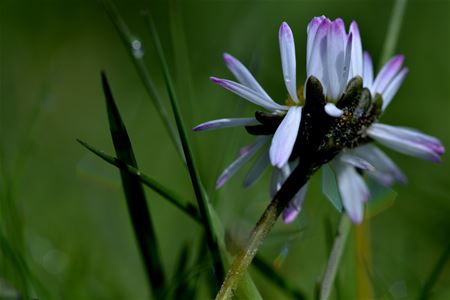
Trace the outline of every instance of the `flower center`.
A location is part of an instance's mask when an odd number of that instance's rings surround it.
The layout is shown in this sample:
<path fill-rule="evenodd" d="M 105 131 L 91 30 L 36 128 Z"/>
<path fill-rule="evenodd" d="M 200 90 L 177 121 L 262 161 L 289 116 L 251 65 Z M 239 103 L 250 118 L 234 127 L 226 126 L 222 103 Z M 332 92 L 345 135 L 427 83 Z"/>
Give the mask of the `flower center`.
<path fill-rule="evenodd" d="M 378 94 L 372 99 L 370 91 L 367 88 L 363 88 L 361 77 L 355 77 L 348 84 L 341 98 L 336 102 L 336 106 L 345 112 L 342 116 L 337 118 L 330 116 L 323 110 L 327 102 L 323 93 L 321 82 L 314 77 L 310 77 L 307 82 L 306 89 L 306 99 L 302 114 L 302 119 L 300 129 L 291 159 L 298 157 L 310 159 L 314 161 L 316 165 L 321 165 L 327 162 L 336 156 L 339 152 L 345 148 L 353 148 L 371 141 L 366 132 L 367 128 L 377 119 L 381 112 L 382 99 Z"/>

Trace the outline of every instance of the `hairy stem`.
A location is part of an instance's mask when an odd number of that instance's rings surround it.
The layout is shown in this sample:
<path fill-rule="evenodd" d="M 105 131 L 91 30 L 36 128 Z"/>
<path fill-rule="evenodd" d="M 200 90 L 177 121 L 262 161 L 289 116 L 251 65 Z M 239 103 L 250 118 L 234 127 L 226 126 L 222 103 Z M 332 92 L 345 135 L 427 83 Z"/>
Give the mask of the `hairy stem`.
<path fill-rule="evenodd" d="M 315 171 L 309 166 L 299 165 L 291 174 L 265 210 L 253 230 L 245 248 L 238 255 L 233 262 L 228 272 L 219 292 L 216 297 L 216 300 L 230 299 L 240 280 L 245 273 L 252 261 L 264 239 L 270 231 L 281 213 L 295 194 L 308 180 Z"/>

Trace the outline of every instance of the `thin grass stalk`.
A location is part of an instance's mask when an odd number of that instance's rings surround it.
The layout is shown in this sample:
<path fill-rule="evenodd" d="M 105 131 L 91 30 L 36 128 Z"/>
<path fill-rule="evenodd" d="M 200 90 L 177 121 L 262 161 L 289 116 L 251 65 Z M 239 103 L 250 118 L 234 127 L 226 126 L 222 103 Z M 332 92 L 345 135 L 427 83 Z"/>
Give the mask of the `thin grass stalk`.
<path fill-rule="evenodd" d="M 187 135 L 186 129 L 184 123 L 178 104 L 178 100 L 162 47 L 159 36 L 149 14 L 146 18 L 155 47 L 161 64 L 166 85 L 178 132 L 181 142 L 191 180 L 196 198 L 204 229 L 207 243 L 212 257 L 214 270 L 217 281 L 219 285 L 224 276 L 225 270 L 225 254 L 222 254 L 222 250 L 219 244 L 219 238 L 217 233 L 217 229 L 212 220 L 208 198 L 200 178 L 194 159 Z"/>
<path fill-rule="evenodd" d="M 144 56 L 145 50 L 142 41 L 132 34 L 129 28 L 121 16 L 112 0 L 101 0 L 101 1 L 106 12 L 116 29 L 127 51 L 146 90 L 148 94 L 174 145 L 181 158 L 184 160 L 181 144 L 175 129 L 169 116 L 168 111 L 156 86 L 149 72 L 144 60 Z"/>

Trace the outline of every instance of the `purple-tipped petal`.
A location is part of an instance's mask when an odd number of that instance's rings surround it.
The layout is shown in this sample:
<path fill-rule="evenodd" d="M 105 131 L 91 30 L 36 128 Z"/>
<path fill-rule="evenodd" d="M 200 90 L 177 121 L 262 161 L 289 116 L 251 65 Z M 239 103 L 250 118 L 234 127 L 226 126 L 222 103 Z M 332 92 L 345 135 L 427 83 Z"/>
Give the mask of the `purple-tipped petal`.
<path fill-rule="evenodd" d="M 300 125 L 302 108 L 294 106 L 289 108 L 288 112 L 279 126 L 274 135 L 272 141 L 269 152 L 272 165 L 280 168 L 285 165 L 288 160 L 290 156 L 296 140 Z"/>
<path fill-rule="evenodd" d="M 314 40 L 318 29 L 323 20 L 328 19 L 324 16 L 319 16 L 321 17 L 314 17 L 310 22 L 308 25 L 307 30 L 307 52 L 306 61 L 308 62 L 310 59 L 313 47 Z"/>
<path fill-rule="evenodd" d="M 268 141 L 268 137 L 263 136 L 258 138 L 254 143 L 247 146 L 247 151 L 241 152 L 239 157 L 224 170 L 220 176 L 216 183 L 216 188 L 218 189 L 222 187 L 240 168 L 254 156 L 258 149 L 259 149 Z"/>
<path fill-rule="evenodd" d="M 347 37 L 344 22 L 340 19 L 335 19 L 328 28 L 327 41 L 327 54 L 326 69 L 324 70 L 328 75 L 328 82 L 327 95 L 333 99 L 338 99 L 344 87 L 345 83 L 342 77 L 345 65 L 345 56 Z"/>
<path fill-rule="evenodd" d="M 210 80 L 215 83 L 245 99 L 268 110 L 286 110 L 287 107 L 279 104 L 266 98 L 262 95 L 247 87 L 241 84 L 228 80 L 214 77 L 210 77 Z"/>
<path fill-rule="evenodd" d="M 327 103 L 324 107 L 325 112 L 330 116 L 333 117 L 337 118 L 342 116 L 344 112 L 341 109 L 337 108 L 335 104 L 333 103 Z"/>
<path fill-rule="evenodd" d="M 253 184 L 258 180 L 270 164 L 269 154 L 266 150 L 258 159 L 252 167 L 244 180 L 243 186 L 246 188 L 250 187 Z"/>
<path fill-rule="evenodd" d="M 371 89 L 371 88 L 373 84 L 373 66 L 371 57 L 369 53 L 368 52 L 364 52 L 363 57 L 363 83 L 364 87 Z"/>
<path fill-rule="evenodd" d="M 395 77 L 389 85 L 385 91 L 382 96 L 383 102 L 382 109 L 384 110 L 388 106 L 399 89 L 405 78 L 408 73 L 408 69 L 407 68 L 403 68 Z"/>
<path fill-rule="evenodd" d="M 440 157 L 445 151 L 444 147 L 438 139 L 411 129 L 400 127 L 396 127 L 383 124 L 375 123 L 367 131 L 368 135 L 380 143 L 392 149 L 402 153 L 424 159 L 430 160 L 434 162 L 440 162 Z"/>
<path fill-rule="evenodd" d="M 299 102 L 297 94 L 296 73 L 296 64 L 295 47 L 293 35 L 291 30 L 287 23 L 283 22 L 279 30 L 279 39 L 281 59 L 282 65 L 283 75 L 286 87 L 292 99 L 297 103 Z"/>
<path fill-rule="evenodd" d="M 351 49 L 352 55 L 351 53 L 352 58 L 351 61 L 352 61 L 351 66 L 351 79 L 355 76 L 363 76 L 363 55 L 361 38 L 359 30 L 357 23 L 354 20 L 350 25 L 349 33 L 353 35 L 352 50 Z"/>
<path fill-rule="evenodd" d="M 303 204 L 308 187 L 308 183 L 306 183 L 296 194 L 293 199 L 289 202 L 288 206 L 284 209 L 282 214 L 282 218 L 285 224 L 287 224 L 292 223 L 300 212 Z"/>
<path fill-rule="evenodd" d="M 345 210 L 348 215 L 353 222 L 357 224 L 361 223 L 363 218 L 364 212 L 364 204 L 368 199 L 369 195 L 369 191 L 367 186 L 363 179 L 356 171 L 354 167 L 346 164 L 339 163 L 335 163 L 336 167 L 338 182 L 339 191 L 342 199 Z"/>
<path fill-rule="evenodd" d="M 251 125 L 257 124 L 258 123 L 256 119 L 254 118 L 226 118 L 222 119 L 219 119 L 210 121 L 200 124 L 193 128 L 193 131 L 202 131 L 218 129 L 232 127 Z"/>
<path fill-rule="evenodd" d="M 341 161 L 348 164 L 352 165 L 354 167 L 367 171 L 372 171 L 375 169 L 373 165 L 369 162 L 355 155 L 352 155 L 351 152 L 347 152 L 349 153 L 344 153 L 338 156 Z"/>
<path fill-rule="evenodd" d="M 261 86 L 254 77 L 248 69 L 238 60 L 234 57 L 227 53 L 224 53 L 223 57 L 226 64 L 229 69 L 240 83 L 245 86 L 253 90 L 259 94 L 272 101 L 270 97 Z"/>
<path fill-rule="evenodd" d="M 311 76 L 315 76 L 322 84 L 325 95 L 327 92 L 327 87 L 328 77 L 325 70 L 327 62 L 327 34 L 331 23 L 329 19 L 325 18 L 320 24 L 315 35 L 312 48 L 315 51 L 311 51 L 310 57 L 307 63 L 307 79 Z"/>
<path fill-rule="evenodd" d="M 397 55 L 390 59 L 383 67 L 378 74 L 372 87 L 371 92 L 374 96 L 377 92 L 378 93 L 382 94 L 386 88 L 400 69 L 403 63 L 404 59 L 404 55 Z"/>
<path fill-rule="evenodd" d="M 367 161 L 374 166 L 375 170 L 368 173 L 369 175 L 373 175 L 380 183 L 386 186 L 392 185 L 395 181 L 404 184 L 407 182 L 407 178 L 396 164 L 379 148 L 372 144 L 365 144 L 367 145 L 360 146 L 351 150 L 353 154 L 362 158 Z"/>

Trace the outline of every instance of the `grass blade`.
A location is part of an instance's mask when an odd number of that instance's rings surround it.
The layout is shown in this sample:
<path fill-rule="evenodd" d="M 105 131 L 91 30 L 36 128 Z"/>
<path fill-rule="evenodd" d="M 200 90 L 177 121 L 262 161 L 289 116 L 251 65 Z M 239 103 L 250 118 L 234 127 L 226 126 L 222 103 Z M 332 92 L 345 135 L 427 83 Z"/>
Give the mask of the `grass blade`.
<path fill-rule="evenodd" d="M 165 288 L 165 280 L 156 238 L 142 185 L 137 177 L 121 170 L 121 178 L 124 191 L 130 216 L 134 230 L 145 265 L 148 276 L 149 282 L 155 297 L 160 300 Z M 115 150 L 118 158 L 131 166 L 137 167 L 137 163 L 132 149 L 131 142 L 112 95 L 106 76 L 102 72 L 102 85 L 105 94 L 110 130 Z"/>
<path fill-rule="evenodd" d="M 183 151 L 178 136 L 169 116 L 166 106 L 163 101 L 161 96 L 156 87 L 144 62 L 144 56 L 145 50 L 143 46 L 142 41 L 132 34 L 130 30 L 118 12 L 112 0 L 102 0 L 103 7 L 116 29 L 126 49 L 147 92 L 162 121 L 168 132 L 170 137 L 178 152 L 183 160 Z"/>
<path fill-rule="evenodd" d="M 208 197 L 202 184 L 193 156 L 180 110 L 178 106 L 178 101 L 160 41 L 156 30 L 152 22 L 148 16 L 145 20 L 148 20 L 152 38 L 155 46 L 162 66 L 164 78 L 169 96 L 171 105 L 174 115 L 178 132 L 181 142 L 191 180 L 195 195 L 196 195 L 198 206 L 205 232 L 206 239 L 213 261 L 213 265 L 218 285 L 219 287 L 224 277 L 225 269 L 225 257 L 219 245 L 219 237 L 217 233 L 217 229 L 212 220 Z"/>
<path fill-rule="evenodd" d="M 185 201 L 180 200 L 179 196 L 178 196 L 172 191 L 158 183 L 157 181 L 146 175 L 136 168 L 114 157 L 107 154 L 102 151 L 95 148 L 87 143 L 80 140 L 76 140 L 83 146 L 107 162 L 115 166 L 124 172 L 128 172 L 128 174 L 135 176 L 139 181 L 153 190 L 166 199 L 186 214 L 195 220 L 200 222 L 200 216 L 195 206 Z"/>

